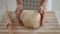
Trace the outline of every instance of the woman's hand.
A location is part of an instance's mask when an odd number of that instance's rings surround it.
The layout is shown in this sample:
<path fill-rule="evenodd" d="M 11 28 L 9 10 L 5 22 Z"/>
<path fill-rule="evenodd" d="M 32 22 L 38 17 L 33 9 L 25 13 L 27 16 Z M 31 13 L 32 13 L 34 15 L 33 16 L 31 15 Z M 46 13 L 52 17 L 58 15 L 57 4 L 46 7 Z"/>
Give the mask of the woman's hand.
<path fill-rule="evenodd" d="M 23 10 L 23 6 L 22 5 L 18 5 L 18 6 L 15 13 L 16 13 L 16 19 L 18 20 L 19 24 L 22 22 L 20 18 L 20 16 Z"/>
<path fill-rule="evenodd" d="M 38 9 L 39 14 L 40 12 L 41 17 L 40 21 L 40 25 L 41 27 L 44 23 L 44 11 L 43 6 L 40 6 Z"/>
<path fill-rule="evenodd" d="M 44 10 L 43 6 L 41 6 L 38 8 L 38 12 L 41 14 L 45 13 L 44 12 Z"/>

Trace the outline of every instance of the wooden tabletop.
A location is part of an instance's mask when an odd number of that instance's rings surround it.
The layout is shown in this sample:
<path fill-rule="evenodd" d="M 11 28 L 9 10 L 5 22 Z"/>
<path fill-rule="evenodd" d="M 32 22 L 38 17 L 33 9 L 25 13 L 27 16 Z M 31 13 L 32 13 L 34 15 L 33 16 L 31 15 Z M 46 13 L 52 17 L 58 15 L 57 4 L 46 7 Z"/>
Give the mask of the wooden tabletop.
<path fill-rule="evenodd" d="M 58 24 L 57 18 L 54 11 L 47 11 L 47 12 L 45 12 L 45 19 L 44 19 L 44 25 L 41 27 L 37 29 L 30 29 L 23 26 L 19 26 L 18 22 L 16 21 L 15 13 L 14 12 L 11 12 L 11 17 L 14 20 L 14 32 L 15 32 L 15 34 L 17 34 L 16 32 L 18 32 L 18 34 L 21 32 L 22 33 L 22 32 L 30 32 L 30 33 L 35 33 L 36 34 L 37 32 L 40 32 L 40 33 L 44 32 L 43 34 L 46 33 L 52 32 L 52 33 L 59 33 L 60 32 L 60 28 Z M 3 32 L 6 33 L 6 32 L 9 32 L 9 30 L 6 28 L 7 23 L 5 23 L 6 21 L 5 21 L 5 16 L 3 16 L 3 18 L 1 19 L 1 21 L 0 21 L 0 32 Z M 8 20 L 7 21 L 8 21 Z M 24 34 L 24 33 L 23 33 Z M 39 34 L 39 33 L 38 33 Z M 50 33 L 51 34 L 51 33 Z"/>

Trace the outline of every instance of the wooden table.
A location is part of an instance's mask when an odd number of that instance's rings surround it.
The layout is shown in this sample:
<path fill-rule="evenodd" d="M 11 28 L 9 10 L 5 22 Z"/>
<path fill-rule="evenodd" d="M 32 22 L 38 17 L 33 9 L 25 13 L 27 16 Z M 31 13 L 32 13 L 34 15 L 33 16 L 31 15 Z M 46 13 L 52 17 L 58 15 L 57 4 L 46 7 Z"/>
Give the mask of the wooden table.
<path fill-rule="evenodd" d="M 58 24 L 57 18 L 54 11 L 48 11 L 46 12 L 45 13 L 45 17 L 44 21 L 45 19 L 44 23 L 45 22 L 43 26 L 37 29 L 31 29 L 21 26 L 19 26 L 17 20 L 16 22 L 15 13 L 13 12 L 11 12 L 12 19 L 14 20 L 14 33 L 17 34 L 59 34 L 60 32 L 60 28 Z M 5 16 L 3 14 L 3 17 L 0 22 L 0 34 L 8 34 L 9 32 L 9 31 L 6 26 L 8 24 L 4 22 L 7 22 L 5 20 Z"/>

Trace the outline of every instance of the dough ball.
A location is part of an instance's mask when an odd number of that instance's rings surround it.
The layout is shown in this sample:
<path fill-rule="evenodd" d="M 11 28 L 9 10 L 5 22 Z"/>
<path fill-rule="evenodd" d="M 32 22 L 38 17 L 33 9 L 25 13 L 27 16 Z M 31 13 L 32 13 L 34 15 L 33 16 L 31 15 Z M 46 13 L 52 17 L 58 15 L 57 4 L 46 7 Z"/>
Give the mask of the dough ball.
<path fill-rule="evenodd" d="M 23 11 L 20 18 L 21 18 L 22 22 L 23 22 L 24 26 L 35 28 L 38 28 L 40 25 L 40 21 L 41 17 L 39 13 L 37 12 L 39 11 Z"/>

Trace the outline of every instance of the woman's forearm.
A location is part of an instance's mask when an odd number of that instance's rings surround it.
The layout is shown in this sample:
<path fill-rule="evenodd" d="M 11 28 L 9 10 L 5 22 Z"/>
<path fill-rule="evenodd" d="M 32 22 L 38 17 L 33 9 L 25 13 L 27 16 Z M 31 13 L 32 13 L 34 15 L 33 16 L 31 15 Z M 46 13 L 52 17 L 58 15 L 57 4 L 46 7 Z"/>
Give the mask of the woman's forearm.
<path fill-rule="evenodd" d="M 22 5 L 22 0 L 15 0 L 17 1 L 17 5 Z"/>
<path fill-rule="evenodd" d="M 48 0 L 41 0 L 40 4 L 38 5 L 41 6 L 45 6 L 47 1 Z"/>

